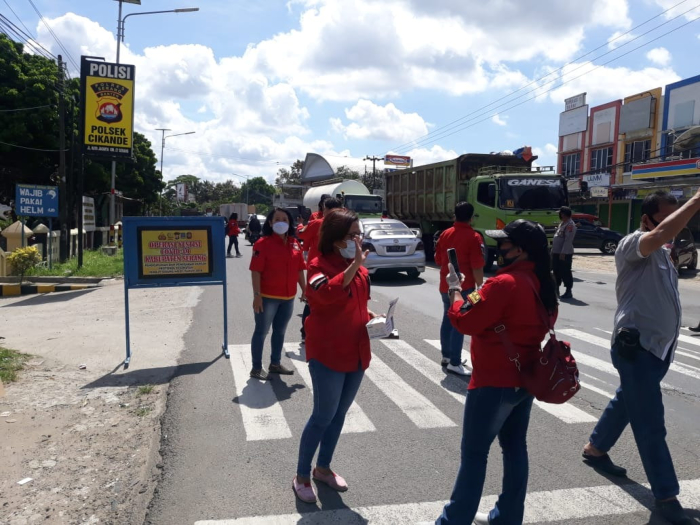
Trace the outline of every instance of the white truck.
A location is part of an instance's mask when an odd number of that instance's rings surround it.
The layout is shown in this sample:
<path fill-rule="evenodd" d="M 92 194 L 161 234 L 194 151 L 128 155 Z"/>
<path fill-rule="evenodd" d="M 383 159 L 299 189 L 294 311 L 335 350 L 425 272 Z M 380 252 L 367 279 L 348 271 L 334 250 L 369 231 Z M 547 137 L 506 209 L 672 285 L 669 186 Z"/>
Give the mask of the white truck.
<path fill-rule="evenodd" d="M 321 196 L 326 195 L 340 199 L 345 207 L 356 212 L 361 218 L 366 217 L 376 217 L 381 216 L 383 209 L 383 198 L 379 195 L 372 195 L 367 188 L 361 183 L 355 180 L 337 180 L 321 185 L 315 185 L 310 187 L 304 195 L 303 202 L 304 206 L 312 211 L 317 211 Z"/>
<path fill-rule="evenodd" d="M 248 205 L 244 203 L 232 203 L 228 204 L 224 204 L 220 205 L 219 214 L 227 220 L 228 220 L 232 213 L 237 213 L 239 225 L 244 228 L 247 223 L 248 216 L 249 214 L 248 209 Z"/>

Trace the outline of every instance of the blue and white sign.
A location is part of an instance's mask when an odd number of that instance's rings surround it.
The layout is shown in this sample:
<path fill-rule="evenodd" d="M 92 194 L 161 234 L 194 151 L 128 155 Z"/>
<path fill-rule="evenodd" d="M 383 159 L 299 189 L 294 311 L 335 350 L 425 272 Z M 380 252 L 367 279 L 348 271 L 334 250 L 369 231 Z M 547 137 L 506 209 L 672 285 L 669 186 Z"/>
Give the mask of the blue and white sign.
<path fill-rule="evenodd" d="M 16 184 L 15 211 L 16 215 L 28 217 L 58 217 L 58 188 L 49 186 L 30 185 Z"/>

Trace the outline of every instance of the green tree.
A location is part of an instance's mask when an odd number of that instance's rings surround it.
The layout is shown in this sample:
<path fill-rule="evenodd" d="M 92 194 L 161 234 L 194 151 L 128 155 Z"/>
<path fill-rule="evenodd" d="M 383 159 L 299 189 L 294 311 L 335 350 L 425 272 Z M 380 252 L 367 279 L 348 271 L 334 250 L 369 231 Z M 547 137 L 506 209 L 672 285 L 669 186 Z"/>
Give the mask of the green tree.
<path fill-rule="evenodd" d="M 249 204 L 261 205 L 270 205 L 273 199 L 272 197 L 275 192 L 275 188 L 271 185 L 262 177 L 256 177 L 247 180 L 241 187 L 241 195 L 244 200 L 248 197 L 249 199 Z"/>
<path fill-rule="evenodd" d="M 337 177 L 341 177 L 345 179 L 352 179 L 356 180 L 360 179 L 360 174 L 357 170 L 353 170 L 346 166 L 339 166 L 336 170 Z"/>
<path fill-rule="evenodd" d="M 285 184 L 301 184 L 301 174 L 304 167 L 304 161 L 299 159 L 298 159 L 291 165 L 289 170 L 285 168 L 280 168 L 277 173 L 277 177 L 275 181 L 275 185 L 278 186 Z"/>

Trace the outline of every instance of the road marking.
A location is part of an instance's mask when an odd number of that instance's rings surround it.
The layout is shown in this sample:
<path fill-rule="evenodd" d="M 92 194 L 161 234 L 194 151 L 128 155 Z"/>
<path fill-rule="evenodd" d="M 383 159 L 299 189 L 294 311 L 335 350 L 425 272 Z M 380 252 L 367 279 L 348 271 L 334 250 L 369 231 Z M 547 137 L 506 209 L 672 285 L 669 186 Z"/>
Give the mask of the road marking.
<path fill-rule="evenodd" d="M 472 364 L 469 350 L 463 349 L 461 357 L 462 357 L 462 362 L 466 362 L 466 366 L 471 369 L 474 368 Z M 437 349 L 441 351 L 441 345 L 440 340 L 430 340 L 426 339 L 425 342 Z M 441 353 L 440 356 L 441 358 Z"/>
<path fill-rule="evenodd" d="M 603 348 L 610 348 L 610 341 L 575 329 L 561 329 L 557 332 Z M 700 369 L 699 369 L 678 363 L 671 363 L 670 370 L 692 378 L 700 380 Z M 578 361 L 582 353 L 577 353 L 575 356 Z M 611 364 L 610 367 L 614 370 L 614 374 L 617 375 L 617 372 Z"/>
<path fill-rule="evenodd" d="M 692 359 L 700 361 L 700 353 L 696 352 L 692 350 L 680 347 L 677 347 L 676 354 L 691 358 Z M 696 340 L 696 339 L 681 335 L 679 335 L 679 341 L 683 341 L 688 342 L 692 344 L 700 345 L 700 341 Z M 603 330 L 596 328 L 600 331 L 612 335 L 612 331 Z"/>
<path fill-rule="evenodd" d="M 535 400 L 534 402 L 536 406 L 566 423 L 570 424 L 575 423 L 584 423 L 597 421 L 597 419 L 589 414 L 580 409 L 571 403 L 565 403 L 560 405 L 556 405 L 542 402 Z M 426 342 L 439 349 L 440 345 L 439 340 L 426 340 Z M 469 360 L 468 364 L 471 369 L 471 361 Z M 465 402 L 463 397 L 460 402 Z M 463 351 L 463 357 L 467 352 Z"/>
<path fill-rule="evenodd" d="M 376 428 L 359 406 L 353 401 L 346 415 L 345 423 L 342 430 L 342 434 L 351 433 L 360 433 L 376 431 Z M 313 385 L 309 369 L 304 357 L 302 357 L 299 347 L 299 343 L 285 343 L 284 347 L 286 354 L 290 359 L 311 393 L 313 393 Z"/>
<path fill-rule="evenodd" d="M 249 372 L 252 367 L 251 345 L 229 345 L 230 363 L 233 373 L 235 390 L 237 397 L 236 401 L 240 407 L 244 427 L 248 441 L 254 441 L 292 438 L 291 432 L 270 381 L 261 381 L 249 377 Z"/>
<path fill-rule="evenodd" d="M 581 387 L 592 391 L 601 395 L 611 400 L 614 396 L 614 394 L 594 386 L 587 383 L 581 382 Z M 580 375 L 590 379 L 598 380 L 592 376 L 582 373 Z"/>
<path fill-rule="evenodd" d="M 447 393 L 462 404 L 464 404 L 468 383 L 451 374 L 444 371 L 440 364 L 429 358 L 404 341 L 398 340 L 380 340 L 386 347 L 439 387 L 444 388 Z"/>
<path fill-rule="evenodd" d="M 590 524 L 592 518 L 640 513 L 648 517 L 654 505 L 654 498 L 647 485 L 627 484 L 623 486 L 609 485 L 528 493 L 526 499 L 523 523 L 569 522 L 575 520 L 585 520 Z M 346 525 L 405 525 L 432 524 L 442 512 L 444 501 L 340 509 L 327 511 L 317 510 L 303 514 L 296 513 L 283 515 L 248 517 L 233 519 L 196 521 L 194 525 L 296 525 L 300 523 L 311 525 L 341 524 Z M 680 481 L 681 491 L 679 498 L 685 508 L 691 509 L 700 507 L 700 480 Z M 498 496 L 486 496 L 481 499 L 479 510 L 486 513 L 494 506 Z M 641 518 L 646 523 L 647 517 Z"/>
<path fill-rule="evenodd" d="M 408 384 L 375 354 L 372 358 L 370 365 L 364 375 L 371 381 L 408 416 L 417 427 L 422 428 L 453 427 L 458 426 L 444 414 L 431 402 Z"/>

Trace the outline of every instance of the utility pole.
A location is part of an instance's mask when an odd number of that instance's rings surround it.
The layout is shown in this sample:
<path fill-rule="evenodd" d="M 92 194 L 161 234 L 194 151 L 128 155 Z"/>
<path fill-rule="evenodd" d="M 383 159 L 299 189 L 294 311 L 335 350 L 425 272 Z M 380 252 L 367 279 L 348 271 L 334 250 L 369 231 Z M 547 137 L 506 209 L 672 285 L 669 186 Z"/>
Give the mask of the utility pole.
<path fill-rule="evenodd" d="M 68 257 L 68 250 L 70 235 L 70 230 L 68 222 L 68 196 L 66 180 L 65 141 L 65 108 L 64 85 L 64 64 L 62 60 L 62 56 L 58 54 L 58 65 L 59 129 L 59 210 L 61 227 L 60 228 L 59 256 L 60 262 L 65 262 Z M 51 246 L 51 240 L 48 245 Z"/>
<path fill-rule="evenodd" d="M 165 131 L 171 131 L 167 128 L 157 128 L 156 130 L 162 131 L 162 142 L 161 147 L 160 166 L 161 178 L 164 182 L 163 165 L 164 152 L 165 140 Z M 160 215 L 163 216 L 163 195 L 161 190 L 160 199 Z"/>
<path fill-rule="evenodd" d="M 383 157 L 370 156 L 366 156 L 363 160 L 368 161 L 366 160 L 370 160 L 373 162 L 372 179 L 372 186 L 376 185 L 376 161 L 384 160 Z M 372 191 L 375 188 L 371 188 Z"/>

